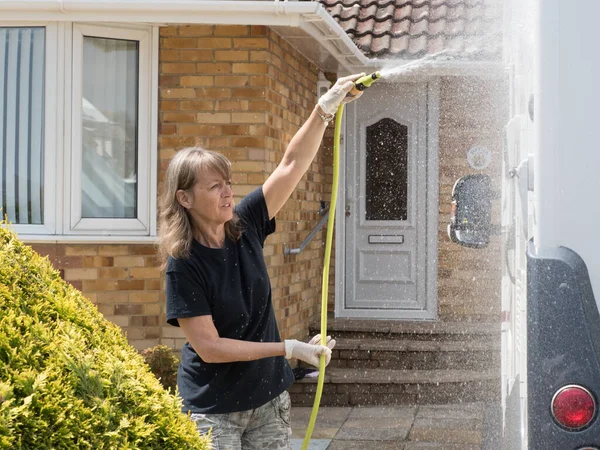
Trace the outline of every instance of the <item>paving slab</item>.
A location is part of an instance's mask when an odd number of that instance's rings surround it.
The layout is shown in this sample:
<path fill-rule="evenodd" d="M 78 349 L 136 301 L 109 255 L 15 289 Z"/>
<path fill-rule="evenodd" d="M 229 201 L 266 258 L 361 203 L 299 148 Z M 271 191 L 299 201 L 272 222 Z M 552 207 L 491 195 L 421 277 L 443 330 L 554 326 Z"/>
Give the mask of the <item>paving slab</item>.
<path fill-rule="evenodd" d="M 352 407 L 321 407 L 318 412 L 318 413 L 315 425 L 315 429 L 320 428 L 339 428 L 344 424 L 352 410 Z M 305 428 L 308 426 L 313 407 L 292 407 L 291 412 L 291 421 L 295 428 Z"/>
<path fill-rule="evenodd" d="M 413 424 L 413 428 L 440 429 L 461 429 L 481 432 L 483 425 L 483 418 L 479 418 L 467 420 L 459 418 L 427 418 L 417 417 Z"/>
<path fill-rule="evenodd" d="M 433 418 L 437 419 L 448 418 L 457 418 L 466 420 L 475 419 L 479 419 L 483 417 L 485 409 L 485 404 L 481 403 L 467 403 L 465 404 L 441 405 L 423 405 L 419 407 L 417 417 L 422 418 Z"/>
<path fill-rule="evenodd" d="M 478 445 L 453 444 L 433 443 L 429 442 L 413 443 L 404 443 L 402 447 L 398 447 L 404 450 L 479 450 L 482 448 Z"/>
<path fill-rule="evenodd" d="M 369 441 L 333 441 L 326 450 L 405 450 L 404 444 L 397 442 Z"/>
<path fill-rule="evenodd" d="M 410 430 L 409 439 L 410 441 L 433 442 L 443 444 L 482 444 L 483 440 L 481 432 L 461 429 L 451 429 L 417 428 L 413 428 Z"/>
<path fill-rule="evenodd" d="M 395 418 L 388 417 L 384 418 L 372 418 L 350 419 L 344 423 L 341 429 L 356 428 L 365 428 L 374 430 L 389 429 L 410 429 L 413 424 L 413 420 L 410 418 Z"/>
<path fill-rule="evenodd" d="M 312 435 L 312 439 L 333 439 L 339 431 L 339 427 L 333 428 L 320 428 L 315 426 Z M 303 439 L 306 434 L 307 426 L 300 428 L 292 428 L 292 438 Z"/>
<path fill-rule="evenodd" d="M 309 450 L 482 450 L 483 436 L 483 419 L 486 403 L 458 403 L 443 405 L 416 405 L 351 407 L 320 407 Z M 300 450 L 307 428 L 312 408 L 308 407 L 292 407 L 293 450 Z"/>
<path fill-rule="evenodd" d="M 307 450 L 328 450 L 330 447 L 331 439 L 311 439 L 309 444 Z M 301 450 L 303 439 L 292 439 L 292 450 Z"/>
<path fill-rule="evenodd" d="M 343 428 L 336 434 L 335 439 L 337 441 L 354 441 L 356 440 L 371 441 L 371 448 L 374 448 L 373 441 L 387 441 L 402 442 L 407 439 L 410 428 L 404 427 L 406 428 L 382 428 L 378 429 L 354 428 Z"/>
<path fill-rule="evenodd" d="M 414 420 L 418 407 L 405 405 L 396 406 L 392 405 L 387 405 L 383 406 L 372 406 L 356 407 L 352 408 L 347 418 L 349 419 L 366 418 L 385 418 L 389 417 L 398 418 L 404 418 Z"/>

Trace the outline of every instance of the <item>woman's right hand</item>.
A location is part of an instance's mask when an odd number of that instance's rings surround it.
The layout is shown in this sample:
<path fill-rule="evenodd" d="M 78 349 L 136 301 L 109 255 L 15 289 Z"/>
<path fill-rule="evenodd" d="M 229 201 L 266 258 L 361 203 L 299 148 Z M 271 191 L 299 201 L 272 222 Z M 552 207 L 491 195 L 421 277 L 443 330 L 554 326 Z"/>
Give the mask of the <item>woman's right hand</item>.
<path fill-rule="evenodd" d="M 326 115 L 334 115 L 339 107 L 342 103 L 347 103 L 356 99 L 362 95 L 362 91 L 354 96 L 348 96 L 349 92 L 353 89 L 355 81 L 365 75 L 365 73 L 361 73 L 339 78 L 336 82 L 328 91 L 319 98 L 318 105 Z"/>
<path fill-rule="evenodd" d="M 327 366 L 331 359 L 331 350 L 329 347 L 321 345 L 316 345 L 295 340 L 284 340 L 285 348 L 285 356 L 287 359 L 296 358 L 305 362 L 313 366 L 318 367 L 319 365 L 320 356 L 325 354 L 325 362 Z"/>

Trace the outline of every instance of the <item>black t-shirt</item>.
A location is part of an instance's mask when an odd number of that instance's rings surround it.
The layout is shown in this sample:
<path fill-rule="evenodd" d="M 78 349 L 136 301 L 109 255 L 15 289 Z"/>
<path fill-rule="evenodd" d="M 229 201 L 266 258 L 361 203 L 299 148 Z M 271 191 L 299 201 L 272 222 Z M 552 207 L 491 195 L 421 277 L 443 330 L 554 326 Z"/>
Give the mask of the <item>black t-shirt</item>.
<path fill-rule="evenodd" d="M 219 249 L 205 247 L 194 239 L 189 258 L 181 259 L 169 258 L 166 271 L 166 315 L 168 324 L 179 326 L 177 319 L 212 314 L 212 319 L 220 337 L 241 340 L 260 342 L 281 342 L 272 306 L 271 287 L 262 250 L 266 237 L 275 231 L 275 220 L 269 220 L 262 188 L 258 188 L 243 199 L 235 210 L 241 219 L 244 231 L 237 243 L 226 238 L 224 247 Z M 181 361 L 178 372 L 178 388 L 184 404 L 183 412 L 218 414 L 253 409 L 263 405 L 279 395 L 293 383 L 293 372 L 284 356 L 266 358 L 245 362 L 219 363 L 205 363 L 187 341 L 182 348 Z"/>

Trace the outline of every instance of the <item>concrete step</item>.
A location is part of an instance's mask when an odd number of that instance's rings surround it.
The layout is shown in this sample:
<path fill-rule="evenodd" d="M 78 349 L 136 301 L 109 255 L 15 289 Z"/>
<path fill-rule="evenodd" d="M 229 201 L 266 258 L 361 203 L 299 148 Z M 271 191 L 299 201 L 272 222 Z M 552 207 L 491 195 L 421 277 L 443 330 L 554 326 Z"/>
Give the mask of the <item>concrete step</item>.
<path fill-rule="evenodd" d="M 428 341 L 424 340 L 363 338 L 364 339 L 339 338 L 332 355 L 332 360 L 329 367 L 364 369 L 438 370 L 451 369 L 485 370 L 500 365 L 500 342 L 480 341 Z"/>
<path fill-rule="evenodd" d="M 486 401 L 498 401 L 500 393 L 500 370 L 477 371 L 473 370 L 403 370 L 381 369 L 353 369 L 328 367 L 325 374 L 325 380 L 321 403 L 325 406 L 354 406 L 408 404 L 439 404 Z M 318 379 L 307 377 L 296 382 L 290 389 L 293 404 L 300 406 L 313 405 Z"/>
<path fill-rule="evenodd" d="M 422 321 L 382 320 L 335 318 L 327 321 L 327 334 L 337 338 L 362 338 L 410 339 L 415 340 L 442 341 L 495 341 L 500 342 L 500 323 L 477 323 Z M 313 321 L 310 326 L 311 334 L 320 333 L 320 321 Z"/>

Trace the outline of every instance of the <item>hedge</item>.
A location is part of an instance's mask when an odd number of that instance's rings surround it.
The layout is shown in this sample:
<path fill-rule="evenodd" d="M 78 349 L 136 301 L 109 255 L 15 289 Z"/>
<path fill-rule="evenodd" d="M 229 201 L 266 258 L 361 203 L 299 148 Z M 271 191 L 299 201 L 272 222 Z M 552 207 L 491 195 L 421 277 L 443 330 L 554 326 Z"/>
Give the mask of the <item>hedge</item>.
<path fill-rule="evenodd" d="M 181 412 L 181 399 L 167 392 L 153 375 L 139 353 L 129 345 L 120 328 L 103 318 L 94 305 L 68 283 L 64 282 L 47 258 L 43 258 L 21 242 L 4 222 L 0 222 L 0 448 L 21 449 L 210 449 L 209 439 L 198 434 L 192 421 Z"/>

